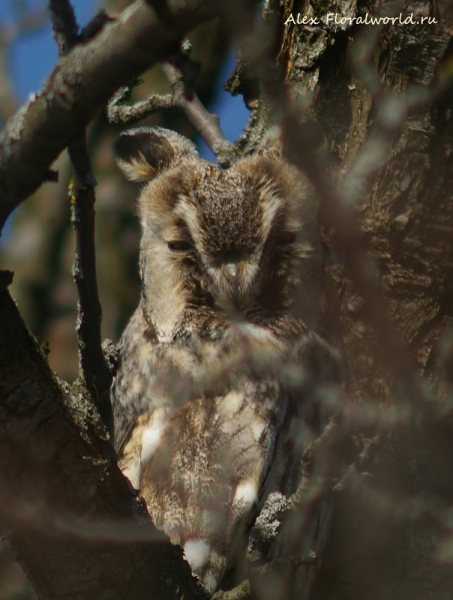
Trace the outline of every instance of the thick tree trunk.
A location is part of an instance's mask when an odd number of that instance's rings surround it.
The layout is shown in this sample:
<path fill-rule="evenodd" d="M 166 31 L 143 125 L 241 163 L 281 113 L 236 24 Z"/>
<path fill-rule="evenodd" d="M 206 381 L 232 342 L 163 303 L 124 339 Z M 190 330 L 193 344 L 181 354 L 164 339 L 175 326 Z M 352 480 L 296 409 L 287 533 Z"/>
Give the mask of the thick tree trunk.
<path fill-rule="evenodd" d="M 378 121 L 398 119 L 398 110 L 406 110 L 408 105 L 398 105 L 405 91 L 420 98 L 395 131 L 381 133 L 379 140 L 388 144 L 385 164 L 380 170 L 370 171 L 372 185 L 369 193 L 359 198 L 357 209 L 394 323 L 406 340 L 414 356 L 414 372 L 431 382 L 425 393 L 438 399 L 430 406 L 420 404 L 403 392 L 385 362 L 385 354 L 391 352 L 370 324 L 374 320 L 358 286 L 353 284 L 339 260 L 331 267 L 341 296 L 350 374 L 350 391 L 363 415 L 363 427 L 356 430 L 357 448 L 371 444 L 338 495 L 331 534 L 312 598 L 402 599 L 445 598 L 452 596 L 451 546 L 442 546 L 449 534 L 447 514 L 453 500 L 451 479 L 453 446 L 448 402 L 442 400 L 451 378 L 445 347 L 449 343 L 452 308 L 453 210 L 451 200 L 453 185 L 452 155 L 451 94 L 446 77 L 451 54 L 452 3 L 421 2 L 404 4 L 397 2 L 371 3 L 317 2 L 315 12 L 319 17 L 332 12 L 350 16 L 370 14 L 412 17 L 431 16 L 437 21 L 429 25 L 355 26 L 335 31 L 309 32 L 291 25 L 283 37 L 290 40 L 283 57 L 289 78 L 303 95 L 308 79 L 316 97 L 309 112 L 323 127 L 340 169 L 350 169 Z M 307 46 L 320 48 L 315 60 L 307 63 Z M 371 162 L 379 150 L 367 156 Z M 393 103 L 385 104 L 394 91 Z"/>

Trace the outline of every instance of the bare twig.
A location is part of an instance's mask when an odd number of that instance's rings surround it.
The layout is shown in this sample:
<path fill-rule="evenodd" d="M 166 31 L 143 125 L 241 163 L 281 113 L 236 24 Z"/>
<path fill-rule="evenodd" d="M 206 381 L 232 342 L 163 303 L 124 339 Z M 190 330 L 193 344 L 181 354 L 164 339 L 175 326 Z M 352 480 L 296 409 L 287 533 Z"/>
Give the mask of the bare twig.
<path fill-rule="evenodd" d="M 162 67 L 172 89 L 172 93 L 164 95 L 153 95 L 148 100 L 139 102 L 131 106 L 126 103 L 130 100 L 131 86 L 127 86 L 118 91 L 109 103 L 108 110 L 109 122 L 116 123 L 120 122 L 132 124 L 160 110 L 166 110 L 177 107 L 184 111 L 196 129 L 216 155 L 229 148 L 229 143 L 220 128 L 218 116 L 208 112 L 192 88 L 184 72 L 184 68 L 179 68 L 167 63 Z M 189 49 L 186 44 L 184 52 L 177 56 L 179 65 L 183 66 L 188 59 Z"/>
<path fill-rule="evenodd" d="M 194 92 L 188 92 L 187 86 L 181 73 L 178 69 L 167 63 L 163 68 L 174 94 L 178 100 L 178 104 L 185 112 L 189 119 L 206 142 L 215 154 L 227 149 L 229 145 L 228 141 L 220 129 L 218 116 L 208 112 Z M 191 98 L 188 94 L 191 93 Z"/>
<path fill-rule="evenodd" d="M 79 365 L 85 382 L 111 435 L 113 437 L 113 419 L 109 393 L 112 375 L 107 365 L 101 346 L 101 331 L 102 309 L 99 300 L 96 273 L 96 261 L 94 241 L 95 233 L 95 215 L 94 210 L 95 196 L 94 187 L 96 183 L 92 170 L 84 133 L 68 146 L 69 155 L 73 169 L 73 186 L 71 192 L 71 220 L 75 230 L 76 238 L 73 272 L 79 293 L 77 327 L 79 354 Z M 72 7 L 69 0 L 50 0 L 49 4 L 53 26 L 60 56 L 67 54 L 78 41 L 78 27 Z"/>
<path fill-rule="evenodd" d="M 133 83 L 123 87 L 112 97 L 108 104 L 108 118 L 110 122 L 115 124 L 122 123 L 131 125 L 160 110 L 167 110 L 178 105 L 177 100 L 174 94 L 158 95 L 154 95 L 146 100 L 138 102 L 132 105 L 128 104 L 135 81 Z"/>
<path fill-rule="evenodd" d="M 177 47 L 182 36 L 196 25 L 216 15 L 220 3 L 204 0 L 190 0 L 172 7 L 172 20 L 171 27 L 159 19 L 155 10 L 142 0 L 137 0 L 119 16 L 117 21 L 106 23 L 99 33 L 82 45 L 77 45 L 69 54 L 62 58 L 54 71 L 46 81 L 40 93 L 33 96 L 7 124 L 0 138 L 0 229 L 12 210 L 42 183 L 51 164 L 62 150 L 75 138 L 117 89 L 152 65 L 166 59 Z"/>
<path fill-rule="evenodd" d="M 51 20 L 60 58 L 67 54 L 77 42 L 78 36 L 78 28 L 73 8 L 68 0 L 49 0 L 49 5 Z"/>
<path fill-rule="evenodd" d="M 84 135 L 71 144 L 68 149 L 73 168 L 73 188 L 71 196 L 71 218 L 76 234 L 76 246 L 74 258 L 73 273 L 77 286 L 79 296 L 77 326 L 80 368 L 85 382 L 112 437 L 113 435 L 113 419 L 109 396 L 112 374 L 107 365 L 101 346 L 101 327 L 102 311 L 99 299 L 97 286 L 94 238 L 95 219 L 94 206 L 95 198 L 94 187 L 96 183 L 92 173 Z"/>

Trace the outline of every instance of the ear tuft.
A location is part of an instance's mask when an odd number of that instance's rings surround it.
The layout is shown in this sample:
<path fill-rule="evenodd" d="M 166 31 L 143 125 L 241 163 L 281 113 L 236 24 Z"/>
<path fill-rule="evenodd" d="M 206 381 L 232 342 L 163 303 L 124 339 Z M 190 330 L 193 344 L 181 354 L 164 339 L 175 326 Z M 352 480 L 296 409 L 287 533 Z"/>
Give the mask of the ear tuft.
<path fill-rule="evenodd" d="M 119 168 L 123 171 L 128 179 L 138 182 L 150 180 L 161 172 L 185 158 L 195 158 L 199 156 L 195 145 L 187 138 L 173 131 L 158 127 L 142 127 L 124 131 L 115 142 L 114 151 Z"/>

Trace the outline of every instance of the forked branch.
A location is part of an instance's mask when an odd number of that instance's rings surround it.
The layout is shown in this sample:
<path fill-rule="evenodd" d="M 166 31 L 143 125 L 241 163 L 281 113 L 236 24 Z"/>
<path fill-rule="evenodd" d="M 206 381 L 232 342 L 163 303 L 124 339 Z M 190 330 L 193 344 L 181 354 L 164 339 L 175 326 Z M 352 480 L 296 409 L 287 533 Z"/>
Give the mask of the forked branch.
<path fill-rule="evenodd" d="M 230 144 L 220 128 L 218 116 L 208 112 L 192 88 L 192 79 L 197 70 L 189 58 L 190 44 L 186 42 L 182 45 L 182 50 L 177 56 L 174 62 L 178 66 L 168 63 L 163 64 L 162 68 L 171 87 L 172 93 L 163 95 L 156 94 L 144 101 L 138 102 L 132 105 L 129 104 L 132 88 L 137 82 L 131 84 L 119 90 L 108 104 L 108 115 L 110 122 L 132 124 L 160 110 L 167 110 L 176 107 L 184 111 L 189 119 L 201 136 L 216 155 L 226 150 Z"/>

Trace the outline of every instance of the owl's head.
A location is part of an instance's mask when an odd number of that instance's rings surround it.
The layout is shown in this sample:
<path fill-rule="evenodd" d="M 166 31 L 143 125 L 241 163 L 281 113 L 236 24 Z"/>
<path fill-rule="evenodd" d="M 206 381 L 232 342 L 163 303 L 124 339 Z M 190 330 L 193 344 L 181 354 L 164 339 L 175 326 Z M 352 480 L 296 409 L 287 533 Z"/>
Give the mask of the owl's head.
<path fill-rule="evenodd" d="M 117 139 L 115 150 L 118 164 L 130 180 L 146 182 L 141 192 L 138 205 L 143 233 L 141 245 L 140 268 L 143 281 L 143 307 L 158 331 L 170 335 L 190 310 L 203 319 L 212 319 L 216 315 L 258 323 L 288 314 L 314 325 L 319 311 L 319 288 L 322 276 L 322 265 L 317 217 L 317 201 L 306 179 L 275 152 L 264 150 L 254 156 L 238 162 L 226 170 L 200 158 L 193 143 L 174 132 L 160 128 L 143 127 L 126 131 Z"/>

